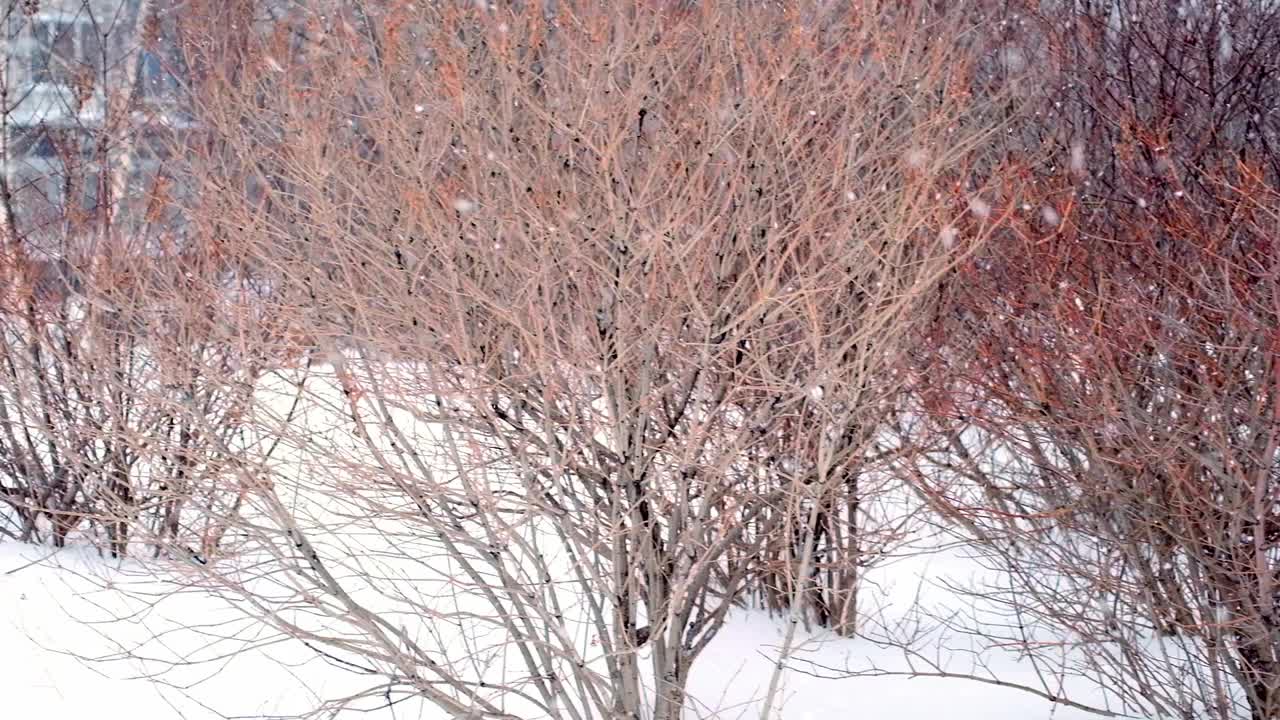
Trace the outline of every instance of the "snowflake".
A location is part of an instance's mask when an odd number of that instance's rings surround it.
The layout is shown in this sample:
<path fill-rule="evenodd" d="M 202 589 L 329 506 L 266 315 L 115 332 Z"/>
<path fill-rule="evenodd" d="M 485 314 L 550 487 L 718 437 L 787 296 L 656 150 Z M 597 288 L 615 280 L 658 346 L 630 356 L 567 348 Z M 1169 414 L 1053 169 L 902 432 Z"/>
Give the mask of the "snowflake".
<path fill-rule="evenodd" d="M 985 219 L 989 217 L 992 209 L 990 204 L 978 197 L 973 197 L 969 203 L 969 211 L 975 216 L 981 219 Z"/>
<path fill-rule="evenodd" d="M 955 227 L 948 225 L 941 230 L 939 234 L 939 239 L 944 249 L 951 250 L 954 246 L 958 237 L 958 231 Z"/>
<path fill-rule="evenodd" d="M 1071 144 L 1070 168 L 1072 172 L 1078 175 L 1083 175 L 1085 172 L 1086 159 L 1084 143 L 1078 140 Z"/>
<path fill-rule="evenodd" d="M 1008 70 L 1012 72 L 1019 72 L 1026 68 L 1027 64 L 1026 56 L 1020 48 L 1012 47 L 1004 48 L 1003 55 L 1003 59 Z"/>

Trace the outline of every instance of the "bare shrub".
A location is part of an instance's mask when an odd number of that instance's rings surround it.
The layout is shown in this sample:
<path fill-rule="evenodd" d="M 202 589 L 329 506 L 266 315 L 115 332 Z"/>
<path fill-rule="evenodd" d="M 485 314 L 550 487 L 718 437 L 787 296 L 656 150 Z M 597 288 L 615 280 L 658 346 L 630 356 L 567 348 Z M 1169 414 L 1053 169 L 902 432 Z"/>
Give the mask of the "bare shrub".
<path fill-rule="evenodd" d="M 248 336 L 247 326 L 234 320 L 244 305 L 228 289 L 230 265 L 216 248 L 186 234 L 174 204 L 181 200 L 180 170 L 169 162 L 184 141 L 175 96 L 158 93 L 180 69 L 170 65 L 155 31 L 169 17 L 161 3 L 49 2 L 27 14 L 8 9 L 9 51 L 27 53 L 8 62 L 1 127 L 5 138 L 0 196 L 3 200 L 0 305 L 0 497 L 5 533 L 22 540 L 50 539 L 60 547 L 75 528 L 86 530 L 119 556 L 136 532 L 160 548 L 172 544 L 208 551 L 209 529 L 192 512 L 226 503 L 220 457 L 244 414 L 256 373 L 255 348 L 228 343 Z"/>
<path fill-rule="evenodd" d="M 1276 502 L 1275 326 L 1276 123 L 1266 108 L 1278 90 L 1276 7 L 1261 2 L 1170 5 L 1123 3 L 1026 10 L 1025 20 L 1049 52 L 1040 104 L 1014 145 L 1057 155 L 1056 163 L 1029 167 L 1039 189 L 1025 195 L 1026 210 L 946 285 L 951 304 L 939 323 L 939 351 L 918 366 L 919 392 L 928 421 L 920 444 L 939 442 L 910 476 L 985 548 L 1012 583 L 983 597 L 1007 619 L 1008 637 L 992 637 L 991 644 L 1013 644 L 1046 665 L 1100 680 L 1122 698 L 1123 710 L 1177 717 L 1272 718 L 1280 715 L 1275 614 Z M 968 493 L 935 481 L 956 474 L 968 481 Z M 988 621 L 982 631 L 996 636 L 999 625 Z"/>
<path fill-rule="evenodd" d="M 213 148 L 193 162 L 203 185 L 191 222 L 209 236 L 228 238 L 276 294 L 271 309 L 305 337 L 326 376 L 283 386 L 304 408 L 259 428 L 289 446 L 283 470 L 246 453 L 237 463 L 252 510 L 238 529 L 251 578 L 238 563 L 203 568 L 203 582 L 249 602 L 282 630 L 383 681 L 369 696 L 420 696 L 455 712 L 491 716 L 679 718 L 690 668 L 735 605 L 754 596 L 791 617 L 855 632 L 860 572 L 908 534 L 910 520 L 868 510 L 885 482 L 877 470 L 902 450 L 879 443 L 903 379 L 891 368 L 928 313 L 935 283 L 1007 214 L 1009 198 L 975 183 L 992 173 L 990 107 L 973 101 L 970 48 L 928 38 L 965 29 L 960 19 L 918 3 L 863 4 L 860 9 L 577 4 L 486 11 L 469 4 L 388 3 L 372 11 L 304 9 L 249 36 L 240 66 L 207 77 L 198 111 Z"/>

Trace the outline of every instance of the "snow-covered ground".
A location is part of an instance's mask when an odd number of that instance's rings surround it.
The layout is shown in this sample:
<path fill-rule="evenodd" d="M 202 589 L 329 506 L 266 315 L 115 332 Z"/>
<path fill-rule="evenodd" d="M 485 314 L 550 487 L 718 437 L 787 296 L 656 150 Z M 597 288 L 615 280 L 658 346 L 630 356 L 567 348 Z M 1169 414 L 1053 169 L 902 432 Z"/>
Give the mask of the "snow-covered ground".
<path fill-rule="evenodd" d="M 227 599 L 183 583 L 183 568 L 158 568 L 144 560 L 112 561 L 81 543 L 61 550 L 0 540 L 0 719 L 35 717 L 45 720 L 168 720 L 172 718 L 270 718 L 295 716 L 377 686 L 378 679 L 352 672 L 295 639 L 283 637 Z M 895 676 L 824 678 L 841 670 L 904 669 L 902 651 L 866 641 L 803 633 L 784 682 L 782 707 L 770 717 L 791 720 L 860 718 L 906 720 L 994 720 L 1077 719 L 1095 716 L 1015 689 L 963 679 Z M 417 611 L 431 608 L 451 579 L 426 553 L 384 553 L 388 530 L 404 531 L 397 542 L 411 545 L 412 528 L 368 513 L 368 508 L 344 508 L 323 487 L 323 474 L 303 467 L 304 455 L 352 441 L 334 420 L 343 411 L 321 405 L 283 420 L 318 431 L 307 439 L 307 452 L 281 451 L 279 493 L 291 493 L 291 511 L 335 572 L 349 578 L 381 578 L 368 585 L 353 581 L 370 606 L 408 614 L 406 622 L 431 623 Z M 694 718 L 756 718 L 783 638 L 783 622 L 762 612 L 736 611 L 712 644 L 695 663 L 690 682 Z M 958 552 L 933 549 L 872 570 L 859 604 L 889 624 L 911 617 L 910 608 L 925 605 L 937 615 L 972 610 L 963 596 L 947 588 L 991 577 Z M 953 652 L 962 635 L 945 638 L 945 651 L 935 635 L 916 649 L 951 671 L 1035 687 L 1088 704 L 1102 704 L 1102 689 L 1078 681 L 1059 688 L 1050 668 L 1038 668 L 1005 653 L 970 655 Z M 370 712 L 350 708 L 337 714 L 343 718 L 444 720 L 447 716 L 437 708 L 407 701 Z M 341 612 L 317 620 L 343 624 Z M 424 443 L 431 443 L 430 428 L 417 428 Z M 321 392 L 340 399 L 335 388 Z"/>
<path fill-rule="evenodd" d="M 225 622 L 240 617 L 221 600 L 207 595 L 181 594 L 153 603 L 147 599 L 171 588 L 136 572 L 137 568 L 102 559 L 86 548 L 51 549 L 4 542 L 0 548 L 0 716 L 16 718 L 122 720 L 167 720 L 171 718 L 278 717 L 305 711 L 368 684 L 334 667 L 295 641 L 282 641 L 251 621 L 239 620 L 238 642 L 211 641 L 206 626 L 225 636 Z M 1014 690 L 958 679 L 887 677 L 824 679 L 800 672 L 787 674 L 782 718 L 800 720 L 846 718 L 1029 720 L 1036 718 L 1078 719 L 1093 716 Z M 776 645 L 781 641 L 782 623 L 761 613 L 737 613 L 695 667 L 690 688 L 705 718 L 759 717 L 758 698 L 767 685 Z M 834 668 L 900 667 L 900 653 L 862 641 L 810 635 L 796 659 Z M 954 557 L 912 559 L 882 571 L 881 584 L 890 600 L 913 595 L 923 575 L 926 581 L 965 572 Z M 441 712 L 405 703 L 373 713 L 346 711 L 340 717 L 388 718 L 444 718 Z M 988 658 L 1001 679 L 1037 685 L 1035 670 L 1007 658 Z M 1097 690 L 1079 686 L 1071 696 L 1087 703 L 1098 699 Z M 123 649 L 158 662 L 119 658 Z M 96 625 L 91 622 L 123 615 L 130 619 Z M 172 661 L 201 661 L 172 670 Z M 159 678 L 145 677 L 162 667 L 170 670 Z M 940 589 L 927 592 L 937 600 Z"/>

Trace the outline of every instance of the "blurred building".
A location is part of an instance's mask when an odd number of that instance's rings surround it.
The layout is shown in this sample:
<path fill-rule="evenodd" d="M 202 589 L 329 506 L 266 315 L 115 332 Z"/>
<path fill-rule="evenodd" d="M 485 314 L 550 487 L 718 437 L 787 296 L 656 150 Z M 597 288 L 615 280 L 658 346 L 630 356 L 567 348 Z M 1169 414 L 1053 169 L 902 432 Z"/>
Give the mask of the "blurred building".
<path fill-rule="evenodd" d="M 0 157 L 4 167 L 5 190 L 0 196 L 7 234 L 61 256 L 60 247 L 79 236 L 99 218 L 109 197 L 112 207 L 126 208 L 126 198 L 145 194 L 165 165 L 179 121 L 181 63 L 171 38 L 164 32 L 169 2 L 158 0 L 0 0 L 3 4 L 3 64 L 0 75 Z"/>

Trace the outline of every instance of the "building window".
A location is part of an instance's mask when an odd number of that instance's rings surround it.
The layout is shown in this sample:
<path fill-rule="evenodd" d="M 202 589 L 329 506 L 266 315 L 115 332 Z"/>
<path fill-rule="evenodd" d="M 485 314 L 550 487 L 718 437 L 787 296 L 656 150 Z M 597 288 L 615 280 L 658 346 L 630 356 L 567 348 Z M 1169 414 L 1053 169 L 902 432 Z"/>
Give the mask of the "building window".
<path fill-rule="evenodd" d="M 49 125 L 34 125 L 32 126 L 10 126 L 7 153 L 8 161 L 67 161 L 76 164 L 93 159 L 96 145 L 93 134 L 80 128 L 70 127 L 57 127 Z"/>
<path fill-rule="evenodd" d="M 34 158 L 49 159 L 56 159 L 59 155 L 58 146 L 52 133 L 44 126 L 32 127 L 11 127 L 8 151 L 11 158 L 25 160 Z"/>
<path fill-rule="evenodd" d="M 91 23 L 84 21 L 45 19 L 34 19 L 31 24 L 32 42 L 30 73 L 33 82 L 71 85 L 84 82 L 86 75 L 92 74 L 100 54 L 100 43 Z"/>
<path fill-rule="evenodd" d="M 69 196 L 84 195 L 81 205 L 87 209 L 96 204 L 97 164 L 93 153 L 94 137 L 80 129 L 39 125 L 30 127 L 10 126 L 5 158 L 11 191 L 18 200 L 17 206 L 47 215 L 55 209 L 63 207 Z"/>
<path fill-rule="evenodd" d="M 137 81 L 141 97 L 149 101 L 172 100 L 175 96 L 178 89 L 178 83 L 173 53 L 158 49 L 142 49 L 139 60 Z"/>

